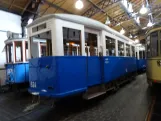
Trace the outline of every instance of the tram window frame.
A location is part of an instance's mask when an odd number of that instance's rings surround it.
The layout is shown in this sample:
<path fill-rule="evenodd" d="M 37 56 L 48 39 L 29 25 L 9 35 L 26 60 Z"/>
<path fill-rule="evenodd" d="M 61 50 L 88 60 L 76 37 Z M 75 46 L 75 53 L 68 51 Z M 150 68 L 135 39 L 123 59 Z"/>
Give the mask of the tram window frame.
<path fill-rule="evenodd" d="M 14 52 L 13 47 L 13 43 L 9 43 L 7 44 L 6 45 L 6 57 L 7 63 L 13 63 L 14 61 L 14 53 L 13 55 Z"/>
<path fill-rule="evenodd" d="M 151 43 L 150 41 L 151 45 L 150 43 L 150 49 L 151 47 L 150 51 L 151 55 L 150 53 L 151 56 L 149 57 L 157 57 L 158 55 L 158 31 L 156 31 L 150 34 L 150 39 Z M 152 36 L 153 34 L 157 34 L 157 40 L 156 41 L 152 40 Z M 153 43 L 152 44 L 152 42 L 153 42 Z M 154 42 L 155 42 L 156 43 L 154 43 Z M 155 44 L 155 47 L 154 45 Z"/>
<path fill-rule="evenodd" d="M 115 47 L 116 40 L 110 37 L 106 36 L 105 36 L 106 50 L 106 56 L 116 56 L 116 45 Z M 107 52 L 108 49 L 108 54 Z"/>
<path fill-rule="evenodd" d="M 125 57 L 124 47 L 125 49 L 124 44 L 124 42 L 118 41 L 118 57 L 119 56 L 123 57 L 124 55 Z M 119 52 L 122 51 L 122 54 L 120 56 L 120 53 Z M 123 48 L 119 46 L 119 45 L 123 46 Z"/>
<path fill-rule="evenodd" d="M 51 31 L 47 31 L 42 33 L 41 33 L 34 36 L 30 37 L 30 48 L 31 58 L 37 58 L 41 57 L 41 54 L 40 43 L 43 42 L 46 44 L 46 52 L 45 56 L 51 56 L 53 55 L 52 46 L 52 35 Z M 36 51 L 36 53 L 33 54 L 33 52 L 34 52 Z M 35 49 L 36 47 L 36 50 L 33 50 Z"/>
<path fill-rule="evenodd" d="M 85 51 L 87 56 L 98 56 L 98 36 L 97 38 L 98 35 L 93 33 L 87 32 L 85 32 Z"/>
<path fill-rule="evenodd" d="M 81 35 L 81 30 L 77 29 L 67 28 L 69 27 L 63 27 L 63 48 L 64 56 L 80 56 L 82 55 L 81 46 L 82 42 Z"/>
<path fill-rule="evenodd" d="M 14 47 L 15 57 L 15 62 L 23 62 L 23 46 L 21 45 L 23 45 L 22 41 L 15 41 L 14 44 L 15 49 Z M 20 53 L 19 54 L 21 55 L 18 55 L 18 52 L 16 47 L 20 47 Z M 17 57 L 20 56 L 20 59 L 18 61 Z"/>
<path fill-rule="evenodd" d="M 146 41 L 146 56 L 147 58 L 151 57 L 151 51 L 150 53 L 151 49 L 151 43 L 150 36 L 151 35 L 147 36 Z"/>
<path fill-rule="evenodd" d="M 130 54 L 130 45 L 128 44 L 126 44 L 126 56 L 128 57 L 132 56 Z"/>

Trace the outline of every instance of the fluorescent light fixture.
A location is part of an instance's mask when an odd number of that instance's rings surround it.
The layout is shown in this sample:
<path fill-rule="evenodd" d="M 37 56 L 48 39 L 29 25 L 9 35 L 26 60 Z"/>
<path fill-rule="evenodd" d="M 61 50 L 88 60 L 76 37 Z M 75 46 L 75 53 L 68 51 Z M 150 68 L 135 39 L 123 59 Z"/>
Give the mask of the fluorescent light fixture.
<path fill-rule="evenodd" d="M 145 14 L 149 11 L 148 10 L 144 5 L 144 3 L 140 10 L 140 14 Z"/>
<path fill-rule="evenodd" d="M 120 32 L 122 35 L 125 34 L 125 30 L 122 28 L 120 31 Z"/>
<path fill-rule="evenodd" d="M 132 3 L 129 3 L 128 10 L 128 11 L 132 13 L 133 11 Z"/>
<path fill-rule="evenodd" d="M 84 6 L 82 1 L 81 0 L 77 0 L 75 4 L 75 8 L 79 9 L 79 10 L 83 8 Z"/>
<path fill-rule="evenodd" d="M 144 27 L 142 28 L 143 30 L 147 28 L 148 27 Z"/>
<path fill-rule="evenodd" d="M 140 24 L 140 17 L 137 17 L 136 20 L 136 22 Z"/>

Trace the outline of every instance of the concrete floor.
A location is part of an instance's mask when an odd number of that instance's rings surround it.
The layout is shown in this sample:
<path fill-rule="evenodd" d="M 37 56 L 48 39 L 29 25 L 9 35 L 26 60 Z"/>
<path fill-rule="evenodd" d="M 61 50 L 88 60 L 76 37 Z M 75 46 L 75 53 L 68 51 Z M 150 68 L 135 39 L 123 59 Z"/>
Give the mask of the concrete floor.
<path fill-rule="evenodd" d="M 13 95 L 12 93 L 0 94 L 0 121 L 144 121 L 150 105 L 152 99 L 152 95 L 150 90 L 146 82 L 146 75 L 144 74 L 140 74 L 142 75 L 137 76 L 136 80 L 133 81 L 125 85 L 119 89 L 119 91 L 113 94 L 110 93 L 106 95 L 89 101 L 85 101 L 77 97 L 65 99 L 57 103 L 56 107 L 52 108 L 51 107 L 48 102 L 44 103 L 43 103 L 31 111 L 29 112 L 23 112 L 23 111 L 29 103 L 30 104 L 31 100 L 31 96 L 27 95 Z"/>

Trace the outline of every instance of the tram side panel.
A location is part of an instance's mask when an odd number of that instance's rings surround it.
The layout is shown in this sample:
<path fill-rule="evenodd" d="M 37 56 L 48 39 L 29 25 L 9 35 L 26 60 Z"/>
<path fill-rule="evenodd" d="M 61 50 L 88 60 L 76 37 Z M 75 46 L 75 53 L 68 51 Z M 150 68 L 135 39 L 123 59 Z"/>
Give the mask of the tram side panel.
<path fill-rule="evenodd" d="M 29 64 L 27 63 L 17 63 L 15 64 L 6 64 L 6 78 L 7 76 L 6 81 L 6 83 L 9 84 L 16 84 L 27 83 L 29 79 L 29 74 L 28 76 L 29 70 Z"/>
<path fill-rule="evenodd" d="M 107 83 L 120 77 L 128 74 L 132 72 L 136 71 L 136 63 L 135 58 L 125 57 L 108 57 L 108 63 L 107 61 L 107 57 L 102 57 L 103 59 L 99 57 L 95 57 L 75 56 L 69 56 L 67 57 L 62 56 L 58 57 L 46 57 L 31 59 L 30 62 L 30 68 L 29 75 L 30 85 L 29 92 L 33 94 L 34 93 L 43 96 L 51 96 L 55 98 L 61 97 L 65 97 L 69 95 L 72 95 L 85 92 L 89 87 L 97 85 L 104 83 Z M 102 72 L 102 67 L 104 70 L 104 72 Z M 103 75 L 101 74 L 104 73 Z"/>

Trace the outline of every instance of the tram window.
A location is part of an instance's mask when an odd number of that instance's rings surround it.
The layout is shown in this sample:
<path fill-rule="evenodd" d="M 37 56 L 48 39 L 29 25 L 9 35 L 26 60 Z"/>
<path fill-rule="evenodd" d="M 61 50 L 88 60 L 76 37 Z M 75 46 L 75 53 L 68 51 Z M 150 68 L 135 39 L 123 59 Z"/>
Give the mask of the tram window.
<path fill-rule="evenodd" d="M 132 46 L 132 57 L 135 57 L 135 48 L 136 47 Z"/>
<path fill-rule="evenodd" d="M 139 59 L 143 59 L 143 51 L 139 51 Z"/>
<path fill-rule="evenodd" d="M 126 56 L 130 56 L 130 45 L 126 44 Z"/>
<path fill-rule="evenodd" d="M 46 44 L 45 44 L 41 42 L 40 44 L 41 56 L 41 57 L 46 56 L 47 56 L 46 53 L 47 55 L 46 51 L 47 47 L 46 49 Z"/>
<path fill-rule="evenodd" d="M 112 38 L 106 36 L 106 56 L 116 56 L 115 49 L 115 40 Z"/>
<path fill-rule="evenodd" d="M 7 59 L 7 63 L 12 63 L 13 61 L 13 45 L 14 44 L 10 43 L 6 45 L 6 51 Z"/>
<path fill-rule="evenodd" d="M 28 57 L 28 42 L 25 42 L 25 50 L 26 60 L 27 62 L 29 58 Z"/>
<path fill-rule="evenodd" d="M 118 42 L 118 56 L 124 56 L 124 43 L 119 41 Z"/>
<path fill-rule="evenodd" d="M 146 52 L 147 54 L 146 53 L 147 57 L 150 57 L 150 36 L 148 36 L 146 40 Z"/>
<path fill-rule="evenodd" d="M 69 56 L 74 56 L 81 55 L 81 37 L 80 39 L 81 31 L 79 30 L 69 28 L 63 27 L 63 39 L 64 51 L 64 55 Z"/>
<path fill-rule="evenodd" d="M 51 35 L 51 31 L 47 31 L 49 32 L 45 32 L 37 35 L 31 38 L 30 42 L 31 50 L 31 58 L 35 58 L 43 56 L 47 56 L 52 56 L 52 48 Z M 45 47 L 46 49 L 45 51 L 43 47 L 43 55 L 42 54 L 41 44 L 45 44 L 47 46 Z"/>
<path fill-rule="evenodd" d="M 158 32 L 153 32 L 151 35 L 151 57 L 154 57 L 158 55 Z"/>
<path fill-rule="evenodd" d="M 15 44 L 15 61 L 18 62 L 22 62 L 23 61 L 22 50 L 22 41 L 16 41 Z"/>
<path fill-rule="evenodd" d="M 145 59 L 145 51 L 143 51 L 143 59 Z"/>
<path fill-rule="evenodd" d="M 136 51 L 136 56 L 135 56 L 138 60 L 138 54 L 137 56 L 138 53 Z"/>
<path fill-rule="evenodd" d="M 86 51 L 85 49 L 87 55 L 92 56 L 97 56 L 98 54 L 97 41 L 97 35 L 95 34 L 89 33 L 85 33 L 85 40 L 86 48 L 85 46 Z"/>

